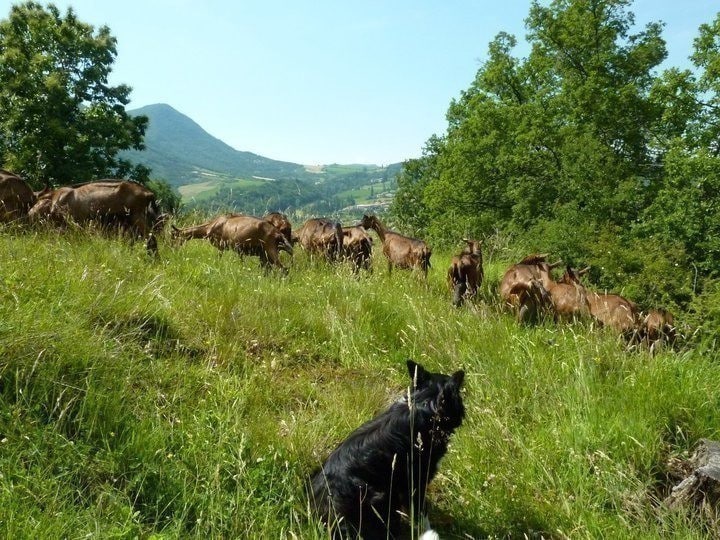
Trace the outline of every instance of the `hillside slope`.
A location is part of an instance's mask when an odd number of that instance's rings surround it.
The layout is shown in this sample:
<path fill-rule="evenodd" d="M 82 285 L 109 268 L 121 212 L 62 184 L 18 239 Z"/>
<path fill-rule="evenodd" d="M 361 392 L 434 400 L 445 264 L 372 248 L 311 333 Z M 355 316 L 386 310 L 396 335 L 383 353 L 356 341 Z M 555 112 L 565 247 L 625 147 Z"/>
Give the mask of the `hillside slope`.
<path fill-rule="evenodd" d="M 255 213 L 276 210 L 310 215 L 315 214 L 361 213 L 368 207 L 379 209 L 386 208 L 394 195 L 395 177 L 401 171 L 402 164 L 392 164 L 385 167 L 358 164 L 348 165 L 333 164 L 308 169 L 299 164 L 274 160 L 253 153 L 236 150 L 207 132 L 193 120 L 166 104 L 156 104 L 133 110 L 130 114 L 145 115 L 150 119 L 145 138 L 146 150 L 122 152 L 122 157 L 151 168 L 151 177 L 164 179 L 179 190 L 186 205 L 212 212 L 229 210 Z"/>
<path fill-rule="evenodd" d="M 123 152 L 123 157 L 152 168 L 154 175 L 165 179 L 174 186 L 203 181 L 202 171 L 209 171 L 223 175 L 248 178 L 255 176 L 275 178 L 287 178 L 302 175 L 305 167 L 298 164 L 273 160 L 250 152 L 238 151 L 207 132 L 193 120 L 166 104 L 154 104 L 127 112 L 133 115 L 146 115 L 149 119 L 149 125 L 145 137 L 146 150 Z"/>
<path fill-rule="evenodd" d="M 306 478 L 348 433 L 402 395 L 409 383 L 404 360 L 411 357 L 433 371 L 465 370 L 465 422 L 452 437 L 449 450 L 429 491 L 429 517 L 442 538 L 700 538 L 717 536 L 714 512 L 674 511 L 659 503 L 677 478 L 671 464 L 691 451 L 700 437 L 720 439 L 719 361 L 695 351 L 626 352 L 613 335 L 584 324 L 522 327 L 500 310 L 495 290 L 507 261 L 488 260 L 480 303 L 463 309 L 452 309 L 444 273 L 450 254 L 435 253 L 428 283 L 402 270 L 389 274 L 377 248 L 374 273 L 355 277 L 349 268 L 311 261 L 298 249 L 287 275 L 263 274 L 256 257 L 221 256 L 208 242 L 195 240 L 178 247 L 161 238 L 161 260 L 148 260 L 142 246 L 74 230 L 0 234 L 3 274 L 0 297 L 0 538 L 37 538 L 328 538 L 327 533 L 307 513 Z"/>

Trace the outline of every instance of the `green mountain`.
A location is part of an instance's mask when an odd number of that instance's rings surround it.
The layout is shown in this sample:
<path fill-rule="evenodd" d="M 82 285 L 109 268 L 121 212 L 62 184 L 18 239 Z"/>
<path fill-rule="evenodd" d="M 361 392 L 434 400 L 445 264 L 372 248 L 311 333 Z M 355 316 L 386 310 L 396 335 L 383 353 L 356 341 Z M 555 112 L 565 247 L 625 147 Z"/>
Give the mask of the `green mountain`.
<path fill-rule="evenodd" d="M 132 115 L 146 115 L 149 119 L 149 125 L 145 137 L 146 151 L 124 151 L 123 157 L 145 165 L 152 169 L 154 177 L 163 178 L 172 185 L 177 186 L 206 181 L 206 175 L 220 174 L 235 177 L 250 178 L 254 176 L 266 178 L 290 178 L 305 174 L 304 166 L 298 164 L 273 160 L 250 152 L 239 151 L 208 133 L 194 121 L 166 104 L 154 104 L 127 112 Z"/>
<path fill-rule="evenodd" d="M 150 119 L 145 138 L 145 151 L 123 151 L 122 157 L 151 168 L 151 178 L 164 179 L 178 190 L 186 206 L 211 210 L 232 210 L 254 213 L 276 210 L 314 214 L 357 214 L 369 209 L 383 210 L 392 199 L 396 185 L 396 176 L 403 166 L 398 163 L 386 167 L 358 164 L 336 164 L 307 168 L 300 164 L 274 160 L 249 152 L 239 151 L 208 133 L 194 121 L 166 104 L 154 104 L 127 112 L 132 115 L 145 115 Z"/>

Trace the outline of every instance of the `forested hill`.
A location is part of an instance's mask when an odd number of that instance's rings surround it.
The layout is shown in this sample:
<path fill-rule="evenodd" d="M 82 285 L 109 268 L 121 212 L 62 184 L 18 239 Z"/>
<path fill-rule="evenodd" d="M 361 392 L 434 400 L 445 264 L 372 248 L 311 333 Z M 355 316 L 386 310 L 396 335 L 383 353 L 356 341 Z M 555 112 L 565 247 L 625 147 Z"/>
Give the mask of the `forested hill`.
<path fill-rule="evenodd" d="M 132 116 L 146 115 L 150 121 L 145 136 L 146 151 L 125 151 L 123 157 L 151 168 L 154 176 L 163 178 L 174 186 L 203 181 L 202 171 L 206 171 L 239 177 L 250 177 L 255 176 L 275 178 L 297 177 L 304 173 L 304 167 L 299 164 L 273 160 L 250 152 L 239 151 L 208 133 L 193 120 L 166 104 L 153 104 L 129 112 Z"/>
<path fill-rule="evenodd" d="M 151 169 L 151 177 L 164 180 L 179 190 L 186 206 L 211 211 L 230 210 L 255 213 L 278 209 L 305 214 L 331 214 L 356 215 L 370 208 L 377 210 L 387 207 L 392 199 L 401 163 L 384 166 L 358 164 L 346 165 L 331 164 L 320 167 L 308 168 L 300 164 L 273 160 L 256 154 L 237 150 L 209 134 L 193 120 L 166 104 L 155 104 L 129 111 L 132 116 L 145 115 L 149 121 L 144 140 L 146 149 L 142 151 L 124 151 L 120 157 Z"/>

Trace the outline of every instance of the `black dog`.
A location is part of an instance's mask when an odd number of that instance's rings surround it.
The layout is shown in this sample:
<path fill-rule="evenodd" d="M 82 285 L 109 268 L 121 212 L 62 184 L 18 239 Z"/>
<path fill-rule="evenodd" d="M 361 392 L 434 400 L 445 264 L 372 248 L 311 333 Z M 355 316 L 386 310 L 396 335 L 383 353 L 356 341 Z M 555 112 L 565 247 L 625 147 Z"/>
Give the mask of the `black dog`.
<path fill-rule="evenodd" d="M 405 398 L 357 429 L 333 451 L 320 470 L 312 477 L 311 484 L 314 509 L 320 518 L 332 529 L 334 538 L 354 538 L 359 535 L 366 540 L 393 538 L 400 532 L 403 512 L 419 527 L 419 517 L 425 514 L 424 503 L 427 486 L 437 472 L 438 462 L 446 452 L 449 437 L 462 422 L 465 412 L 460 391 L 464 378 L 464 371 L 457 371 L 451 376 L 429 372 L 409 359 L 407 365 L 413 384 Z"/>

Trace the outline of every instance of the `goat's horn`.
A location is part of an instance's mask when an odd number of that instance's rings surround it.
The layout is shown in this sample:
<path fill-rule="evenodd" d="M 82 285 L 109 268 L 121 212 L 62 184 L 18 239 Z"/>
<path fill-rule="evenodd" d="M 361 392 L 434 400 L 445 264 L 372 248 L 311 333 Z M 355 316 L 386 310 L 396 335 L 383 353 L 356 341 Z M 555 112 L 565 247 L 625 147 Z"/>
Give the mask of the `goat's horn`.
<path fill-rule="evenodd" d="M 578 271 L 578 275 L 583 275 L 587 274 L 590 270 L 591 268 L 591 266 L 587 266 L 587 267 L 583 269 Z"/>
<path fill-rule="evenodd" d="M 550 269 L 556 268 L 563 265 L 564 264 L 562 260 L 560 260 L 556 262 L 549 265 Z"/>

